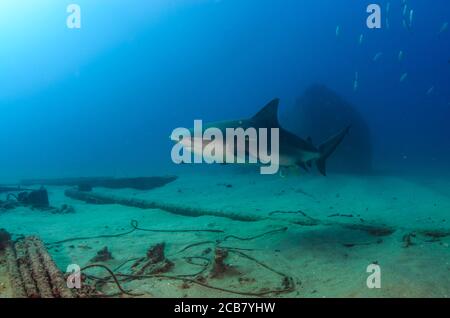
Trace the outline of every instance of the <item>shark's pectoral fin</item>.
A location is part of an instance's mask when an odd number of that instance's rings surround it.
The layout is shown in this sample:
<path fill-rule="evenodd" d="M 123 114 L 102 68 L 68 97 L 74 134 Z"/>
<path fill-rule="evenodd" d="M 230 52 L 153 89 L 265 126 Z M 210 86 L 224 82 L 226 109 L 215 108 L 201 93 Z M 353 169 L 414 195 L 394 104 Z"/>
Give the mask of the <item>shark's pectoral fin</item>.
<path fill-rule="evenodd" d="M 303 162 L 297 162 L 297 166 L 301 167 L 302 168 L 306 171 L 308 172 L 309 171 L 307 165 Z"/>
<path fill-rule="evenodd" d="M 316 163 L 317 168 L 322 175 L 325 176 L 326 176 L 326 158 L 321 158 L 317 160 Z"/>

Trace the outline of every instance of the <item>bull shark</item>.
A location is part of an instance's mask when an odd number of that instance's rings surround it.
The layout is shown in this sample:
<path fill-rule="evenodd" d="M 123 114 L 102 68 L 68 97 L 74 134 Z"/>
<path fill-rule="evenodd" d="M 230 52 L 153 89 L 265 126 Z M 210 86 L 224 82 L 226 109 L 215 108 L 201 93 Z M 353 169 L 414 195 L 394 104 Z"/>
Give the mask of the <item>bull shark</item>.
<path fill-rule="evenodd" d="M 324 176 L 327 174 L 326 169 L 326 161 L 337 148 L 349 131 L 350 126 L 348 126 L 317 147 L 312 144 L 311 138 L 303 139 L 280 126 L 278 118 L 278 113 L 279 99 L 276 98 L 271 101 L 252 117 L 245 119 L 215 122 L 207 123 L 201 126 L 204 131 L 210 128 L 218 129 L 224 136 L 228 129 L 240 129 L 247 130 L 251 128 L 259 129 L 264 128 L 271 130 L 273 128 L 278 128 L 279 162 L 279 167 L 300 167 L 307 170 L 315 163 L 319 172 Z M 203 140 L 199 141 L 205 146 L 208 144 L 220 142 L 223 143 L 218 148 L 224 149 L 224 154 L 232 152 L 236 158 L 236 148 L 234 142 L 230 149 L 229 140 L 216 139 Z M 187 140 L 185 139 L 178 142 L 182 144 L 191 152 L 196 152 L 193 146 L 195 137 L 192 137 Z M 259 160 L 260 153 L 248 153 L 245 155 L 254 156 Z M 190 136 L 195 136 L 193 128 L 189 130 Z M 250 137 L 246 136 L 247 140 Z"/>

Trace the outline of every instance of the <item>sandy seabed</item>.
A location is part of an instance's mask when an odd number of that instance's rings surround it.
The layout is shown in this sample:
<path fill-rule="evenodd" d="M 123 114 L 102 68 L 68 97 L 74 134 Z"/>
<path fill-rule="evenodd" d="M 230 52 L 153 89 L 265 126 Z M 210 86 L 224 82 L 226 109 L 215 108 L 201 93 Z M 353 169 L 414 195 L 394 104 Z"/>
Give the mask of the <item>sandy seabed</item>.
<path fill-rule="evenodd" d="M 145 256 L 149 246 L 165 242 L 165 255 L 174 265 L 167 274 L 188 276 L 199 271 L 202 263 L 189 258 L 196 257 L 214 260 L 214 242 L 221 241 L 221 246 L 237 250 L 255 259 L 258 263 L 237 253 L 230 253 L 225 262 L 233 268 L 233 272 L 222 277 L 211 278 L 208 269 L 201 274 L 208 285 L 230 290 L 223 291 L 180 280 L 153 278 L 123 282 L 124 288 L 147 297 L 235 297 L 239 295 L 228 291 L 255 293 L 282 288 L 284 278 L 275 272 L 291 277 L 295 289 L 286 293 L 266 295 L 276 297 L 448 297 L 450 293 L 450 236 L 420 236 L 421 231 L 450 231 L 450 177 L 414 178 L 390 176 L 356 176 L 332 174 L 326 178 L 312 175 L 264 176 L 247 173 L 215 173 L 188 173 L 180 176 L 175 182 L 151 191 L 94 189 L 96 193 L 160 202 L 209 211 L 220 211 L 224 217 L 206 215 L 195 217 L 177 215 L 158 209 L 142 209 L 113 204 L 105 205 L 90 204 L 65 197 L 64 192 L 68 187 L 48 187 L 51 206 L 72 205 L 76 212 L 71 214 L 54 214 L 22 207 L 0 213 L 0 227 L 16 235 L 38 235 L 46 244 L 74 237 L 85 237 L 123 233 L 131 229 L 130 222 L 135 219 L 141 228 L 165 230 L 194 229 L 222 230 L 224 232 L 157 232 L 137 231 L 118 237 L 85 239 L 49 246 L 49 251 L 62 272 L 70 264 L 87 265 L 100 249 L 107 246 L 114 259 L 103 263 L 113 269 L 120 266 L 120 271 L 126 273 L 132 263 L 125 261 Z M 368 264 L 377 263 L 381 269 L 381 289 L 369 289 L 366 284 Z M 0 297 L 8 297 L 12 295 L 4 264 L 0 264 Z M 378 235 L 359 229 L 361 224 L 380 225 L 392 229 L 392 233 Z M 226 217 L 227 214 L 256 217 L 257 221 L 241 221 Z M 102 286 L 102 291 L 108 294 L 117 294 L 117 287 L 111 283 Z M 90 273 L 102 277 L 108 274 L 101 269 L 91 269 Z M 304 218 L 319 221 L 311 224 L 304 224 Z M 241 239 L 257 236 L 249 241 Z M 408 242 L 404 238 L 412 233 Z"/>

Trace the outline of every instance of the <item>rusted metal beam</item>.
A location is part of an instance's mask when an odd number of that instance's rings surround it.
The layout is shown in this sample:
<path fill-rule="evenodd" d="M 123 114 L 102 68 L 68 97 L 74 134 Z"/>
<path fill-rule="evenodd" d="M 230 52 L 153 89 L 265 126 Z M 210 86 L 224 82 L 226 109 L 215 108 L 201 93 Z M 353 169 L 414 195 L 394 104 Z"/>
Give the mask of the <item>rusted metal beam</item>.
<path fill-rule="evenodd" d="M 212 216 L 223 217 L 239 221 L 258 221 L 266 219 L 268 217 L 252 215 L 248 215 L 217 210 L 211 210 L 200 208 L 189 207 L 161 202 L 114 196 L 115 195 L 106 195 L 94 192 L 85 192 L 74 189 L 69 189 L 65 191 L 65 195 L 68 197 L 89 203 L 98 204 L 116 204 L 145 209 L 159 209 L 173 214 L 196 217 L 208 215 Z"/>
<path fill-rule="evenodd" d="M 5 255 L 12 288 L 15 297 L 20 298 L 72 298 L 76 296 L 66 285 L 64 277 L 60 270 L 56 266 L 44 245 L 38 237 L 30 236 L 19 240 L 15 243 L 11 242 L 5 249 L 4 255 Z"/>

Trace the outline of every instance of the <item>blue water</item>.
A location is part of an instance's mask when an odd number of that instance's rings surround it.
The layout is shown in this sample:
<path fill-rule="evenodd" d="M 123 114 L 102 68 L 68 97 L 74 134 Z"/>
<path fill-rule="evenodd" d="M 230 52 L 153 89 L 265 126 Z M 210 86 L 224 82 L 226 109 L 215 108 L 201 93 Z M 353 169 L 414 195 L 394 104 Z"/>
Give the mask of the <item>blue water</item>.
<path fill-rule="evenodd" d="M 0 148 L 0 180 L 7 182 L 23 178 L 103 175 L 130 176 L 169 172 L 175 167 L 170 159 L 171 142 L 168 137 L 173 129 L 180 126 L 191 127 L 194 119 L 217 120 L 251 116 L 273 97 L 281 98 L 280 113 L 295 106 L 295 101 L 310 84 L 322 83 L 355 105 L 370 127 L 374 146 L 374 165 L 392 170 L 408 169 L 412 173 L 426 167 L 446 167 L 450 158 L 448 118 L 450 114 L 450 31 L 437 34 L 443 23 L 450 20 L 450 4 L 445 0 L 407 0 L 408 8 L 415 10 L 411 30 L 403 28 L 401 1 L 391 0 L 390 13 L 386 13 L 387 0 L 377 1 L 382 7 L 382 29 L 372 30 L 365 26 L 367 1 L 329 0 L 228 0 L 218 1 L 162 0 L 122 2 L 118 0 L 74 1 L 81 6 L 82 29 L 67 29 L 66 1 L 2 0 L 0 4 Z M 353 92 L 355 72 L 359 73 L 359 89 Z M 400 49 L 404 52 L 403 62 L 397 61 Z M 408 77 L 400 84 L 400 76 L 407 71 Z M 376 63 L 372 58 L 379 52 L 383 53 Z M 361 33 L 365 35 L 362 44 L 357 43 Z M 388 15 L 390 28 L 384 24 Z M 429 87 L 434 87 L 432 94 L 427 94 Z M 339 24 L 340 36 L 334 32 Z"/>
<path fill-rule="evenodd" d="M 82 266 L 100 261 L 116 273 L 136 273 L 132 261 L 152 258 L 152 247 L 161 242 L 171 263 L 165 268 L 170 280 L 143 277 L 121 281 L 126 290 L 144 292 L 147 297 L 206 297 L 256 295 L 283 297 L 446 297 L 450 294 L 449 268 L 450 154 L 450 4 L 448 0 L 79 0 L 0 0 L 0 297 L 11 297 L 23 288 L 10 287 L 2 249 L 10 245 L 8 231 L 14 240 L 34 234 L 44 241 L 52 258 L 63 272 L 73 261 Z M 310 172 L 284 170 L 274 175 L 260 175 L 257 169 L 224 165 L 175 165 L 170 156 L 174 143 L 168 138 L 176 127 L 192 127 L 195 119 L 210 121 L 250 118 L 272 99 L 280 97 L 279 118 L 283 126 L 307 139 L 309 133 L 315 146 L 350 124 L 350 132 L 327 160 L 327 177 L 321 176 L 313 165 Z M 175 175 L 171 182 L 155 189 L 106 189 L 98 183 L 88 195 L 90 184 L 56 186 L 41 180 L 27 189 L 8 188 L 24 179 L 109 176 L 114 177 L 136 177 Z M 368 29 L 366 7 L 373 1 L 381 6 L 381 29 Z M 371 289 L 366 283 L 368 265 L 382 266 L 383 289 Z M 81 29 L 67 28 L 68 4 L 77 3 L 81 9 Z M 233 270 L 224 277 L 215 277 L 215 265 L 224 251 L 230 252 L 225 261 Z M 98 286 L 105 295 L 119 296 L 116 284 Z M 29 202 L 37 193 L 44 196 L 48 189 L 49 204 Z M 105 261 L 94 258 L 106 246 L 114 257 Z M 109 278 L 103 268 L 93 268 L 95 276 Z M 21 276 L 27 265 L 20 256 Z M 294 162 L 307 169 L 308 161 Z"/>

